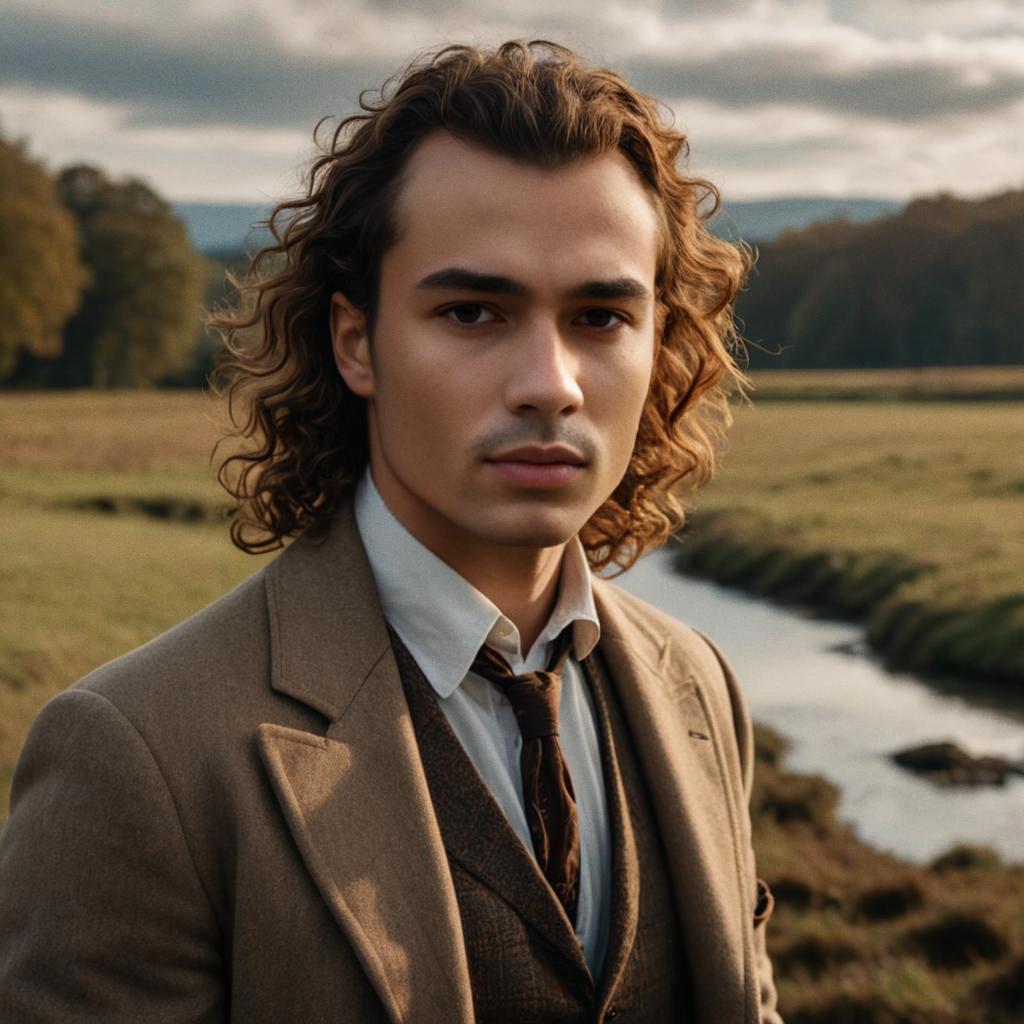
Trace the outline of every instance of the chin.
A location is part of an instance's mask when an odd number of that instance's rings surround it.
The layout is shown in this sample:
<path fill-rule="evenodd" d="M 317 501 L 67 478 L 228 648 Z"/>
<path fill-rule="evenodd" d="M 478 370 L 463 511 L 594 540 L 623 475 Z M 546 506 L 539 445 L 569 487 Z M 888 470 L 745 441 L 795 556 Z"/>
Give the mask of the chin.
<path fill-rule="evenodd" d="M 546 548 L 560 546 L 571 540 L 583 526 L 584 522 L 577 522 L 575 517 L 542 517 L 518 516 L 515 521 L 492 524 L 480 532 L 486 539 L 504 546 L 530 548 Z"/>

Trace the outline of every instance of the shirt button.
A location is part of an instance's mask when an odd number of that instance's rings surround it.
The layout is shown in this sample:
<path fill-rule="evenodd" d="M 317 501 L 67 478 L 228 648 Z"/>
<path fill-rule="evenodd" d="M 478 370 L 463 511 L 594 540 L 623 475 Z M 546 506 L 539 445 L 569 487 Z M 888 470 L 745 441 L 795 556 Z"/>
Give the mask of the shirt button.
<path fill-rule="evenodd" d="M 605 1017 L 606 1020 L 610 1020 L 615 1018 L 619 1016 L 619 1011 L 617 1007 L 613 1005 L 610 1005 L 607 1010 Z"/>

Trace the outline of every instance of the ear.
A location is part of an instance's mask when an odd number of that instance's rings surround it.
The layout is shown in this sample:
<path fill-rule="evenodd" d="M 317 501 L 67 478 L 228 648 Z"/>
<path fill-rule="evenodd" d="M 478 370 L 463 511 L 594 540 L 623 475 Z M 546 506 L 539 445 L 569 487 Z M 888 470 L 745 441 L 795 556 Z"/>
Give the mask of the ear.
<path fill-rule="evenodd" d="M 338 371 L 351 391 L 360 397 L 369 398 L 374 394 L 374 375 L 370 352 L 370 342 L 365 314 L 355 306 L 340 292 L 335 292 L 331 299 L 330 322 L 333 355 Z"/>

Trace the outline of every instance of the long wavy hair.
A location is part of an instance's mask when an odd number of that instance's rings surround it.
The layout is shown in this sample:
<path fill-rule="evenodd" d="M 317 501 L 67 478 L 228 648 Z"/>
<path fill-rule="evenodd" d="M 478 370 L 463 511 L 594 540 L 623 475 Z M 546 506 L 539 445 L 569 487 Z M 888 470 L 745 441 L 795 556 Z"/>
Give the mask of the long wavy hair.
<path fill-rule="evenodd" d="M 730 420 L 729 397 L 746 383 L 736 359 L 743 354 L 731 307 L 750 265 L 749 249 L 717 239 L 705 226 L 721 201 L 713 183 L 686 176 L 678 167 L 689 146 L 657 101 L 609 70 L 589 66 L 570 50 L 547 41 L 511 41 L 493 49 L 453 45 L 419 58 L 377 93 L 360 95 L 360 112 L 344 120 L 322 141 L 320 121 L 313 135 L 319 151 L 309 167 L 304 194 L 278 204 L 266 223 L 275 241 L 254 255 L 231 305 L 212 312 L 207 321 L 221 336 L 226 348 L 212 383 L 228 399 L 234 443 L 219 467 L 219 479 L 238 503 L 229 529 L 235 545 L 251 553 L 273 550 L 298 533 L 325 527 L 369 461 L 365 402 L 349 390 L 334 366 L 329 323 L 330 296 L 339 290 L 374 323 L 381 256 L 398 238 L 394 210 L 406 162 L 417 143 L 436 130 L 544 169 L 617 150 L 630 161 L 655 198 L 664 225 L 656 275 L 657 354 L 630 464 L 619 486 L 582 528 L 581 538 L 593 568 L 627 567 L 646 549 L 659 545 L 681 525 L 692 494 L 712 477 Z"/>

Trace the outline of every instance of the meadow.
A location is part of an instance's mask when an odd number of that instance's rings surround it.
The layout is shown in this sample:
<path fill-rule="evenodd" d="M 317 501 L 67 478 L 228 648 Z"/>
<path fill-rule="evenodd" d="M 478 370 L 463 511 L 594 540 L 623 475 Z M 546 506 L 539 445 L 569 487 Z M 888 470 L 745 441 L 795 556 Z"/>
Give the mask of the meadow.
<path fill-rule="evenodd" d="M 755 378 L 754 405 L 739 408 L 719 475 L 700 497 L 678 557 L 681 569 L 760 593 L 866 621 L 868 640 L 895 666 L 956 678 L 995 681 L 1010 700 L 1024 697 L 1024 400 L 1024 368 L 979 370 L 769 374 Z M 801 386 L 813 399 L 798 399 Z"/>
<path fill-rule="evenodd" d="M 1024 601 L 1024 416 L 1012 390 L 1024 390 L 1024 371 L 990 371 L 981 394 L 955 372 L 922 401 L 896 379 L 805 376 L 812 400 L 799 397 L 797 376 L 759 377 L 755 406 L 737 410 L 730 451 L 692 518 L 682 550 L 690 568 L 792 599 L 818 600 L 806 574 L 829 578 L 852 615 L 857 594 L 865 615 L 896 600 L 968 612 L 1004 602 L 1014 615 Z M 266 560 L 238 553 L 228 541 L 225 514 L 228 504 L 209 463 L 221 413 L 214 401 L 193 391 L 0 395 L 0 817 L 5 816 L 11 773 L 28 727 L 45 700 L 100 663 L 145 641 L 224 592 Z M 861 844 L 835 817 L 836 791 L 823 779 L 786 772 L 781 738 L 761 729 L 753 815 L 760 870 L 776 892 L 777 908 L 768 932 L 787 1024 L 1012 1022 L 1024 1019 L 1024 869 L 1005 865 L 986 849 L 960 848 L 930 866 L 912 866 Z M 1000 635 L 1010 658 L 1022 655 L 1013 618 Z"/>
<path fill-rule="evenodd" d="M 238 552 L 229 542 L 223 515 L 229 504 L 208 462 L 219 433 L 214 402 L 198 393 L 150 392 L 4 394 L 0 399 L 0 673 L 0 819 L 6 818 L 10 777 L 27 729 L 44 702 L 90 669 L 142 643 L 217 597 L 256 569 L 261 560 Z"/>

